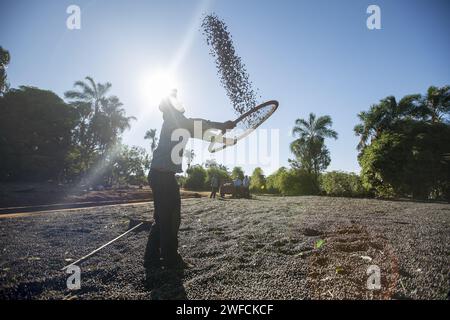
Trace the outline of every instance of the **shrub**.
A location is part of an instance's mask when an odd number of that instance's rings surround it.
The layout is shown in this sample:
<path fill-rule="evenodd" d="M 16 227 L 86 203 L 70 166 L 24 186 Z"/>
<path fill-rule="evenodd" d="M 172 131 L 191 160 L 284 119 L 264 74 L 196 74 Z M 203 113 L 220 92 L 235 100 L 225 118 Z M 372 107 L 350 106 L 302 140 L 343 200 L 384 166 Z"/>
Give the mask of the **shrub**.
<path fill-rule="evenodd" d="M 314 195 L 319 193 L 319 191 L 314 174 L 305 171 L 300 169 L 291 169 L 281 173 L 279 180 L 279 184 L 280 190 L 283 195 L 291 196 L 298 195 Z"/>
<path fill-rule="evenodd" d="M 222 183 L 231 180 L 231 178 L 229 174 L 225 169 L 217 167 L 218 166 L 213 166 L 206 169 L 206 171 L 205 188 L 209 189 L 211 185 L 211 179 L 215 174 L 219 179 L 219 183 Z"/>
<path fill-rule="evenodd" d="M 285 167 L 281 167 L 281 168 L 271 175 L 268 176 L 266 180 L 266 188 L 268 193 L 275 194 L 281 194 L 285 196 L 308 195 L 313 195 L 318 194 L 320 190 L 317 185 L 316 178 L 314 174 L 306 172 L 305 170 L 297 169 L 286 169 Z"/>
<path fill-rule="evenodd" d="M 243 180 L 245 175 L 243 170 L 241 167 L 235 166 L 232 171 L 231 176 L 234 179 L 238 179 Z"/>
<path fill-rule="evenodd" d="M 205 170 L 202 166 L 198 165 L 194 165 L 196 166 L 191 166 L 187 171 L 188 176 L 187 176 L 184 187 L 187 189 L 192 190 L 196 190 L 196 191 L 205 189 L 205 184 L 206 172 Z"/>
<path fill-rule="evenodd" d="M 444 156 L 450 152 L 450 126 L 446 124 L 429 124 L 417 122 L 405 122 L 396 125 L 396 132 L 385 132 L 375 139 L 363 151 L 359 159 L 362 170 L 361 175 L 365 187 L 372 189 L 377 196 L 385 197 L 398 196 L 411 196 L 416 199 L 449 199 L 450 189 L 450 161 Z"/>
<path fill-rule="evenodd" d="M 361 197 L 366 196 L 369 194 L 363 186 L 362 182 L 359 176 L 353 173 L 348 173 L 337 171 L 333 171 L 321 175 L 320 180 L 321 188 L 327 195 L 332 196 L 355 197 Z"/>
<path fill-rule="evenodd" d="M 250 182 L 250 190 L 253 192 L 257 193 L 261 192 L 265 192 L 266 188 L 266 180 L 263 171 L 260 167 L 256 167 L 258 168 L 255 168 L 252 174 Z"/>
<path fill-rule="evenodd" d="M 266 178 L 266 192 L 270 193 L 271 194 L 281 194 L 280 179 L 281 175 L 285 172 L 286 172 L 286 167 L 282 167 L 277 170 L 277 171 L 270 175 Z"/>

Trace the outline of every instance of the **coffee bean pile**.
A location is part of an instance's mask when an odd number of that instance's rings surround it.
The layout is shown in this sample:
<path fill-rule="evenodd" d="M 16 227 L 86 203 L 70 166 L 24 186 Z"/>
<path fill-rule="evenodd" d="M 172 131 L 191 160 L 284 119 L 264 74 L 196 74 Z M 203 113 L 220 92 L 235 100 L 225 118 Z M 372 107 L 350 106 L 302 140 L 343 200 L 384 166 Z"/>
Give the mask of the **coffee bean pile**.
<path fill-rule="evenodd" d="M 253 85 L 249 78 L 246 68 L 240 57 L 236 54 L 232 39 L 227 27 L 223 21 L 218 18 L 214 13 L 206 16 L 202 23 L 203 34 L 206 38 L 207 45 L 210 46 L 210 53 L 215 59 L 215 63 L 217 68 L 221 83 L 224 87 L 237 115 L 241 115 L 258 105 L 257 100 L 258 91 L 253 89 Z M 260 111 L 257 115 L 256 113 L 244 121 L 244 126 L 250 127 L 261 118 Z"/>

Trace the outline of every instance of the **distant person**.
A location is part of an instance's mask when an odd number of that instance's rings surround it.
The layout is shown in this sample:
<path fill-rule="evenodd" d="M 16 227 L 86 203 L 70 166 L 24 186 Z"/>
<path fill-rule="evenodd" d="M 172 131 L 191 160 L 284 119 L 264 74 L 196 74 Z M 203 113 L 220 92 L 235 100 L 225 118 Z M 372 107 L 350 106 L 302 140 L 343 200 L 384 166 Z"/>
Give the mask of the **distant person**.
<path fill-rule="evenodd" d="M 211 191 L 210 198 L 216 198 L 216 192 L 218 191 L 219 185 L 219 180 L 218 176 L 214 174 L 211 179 Z"/>
<path fill-rule="evenodd" d="M 242 182 L 242 180 L 238 178 L 237 178 L 233 181 L 234 189 L 234 194 L 233 196 L 235 197 L 240 196 L 241 192 Z"/>
<path fill-rule="evenodd" d="M 249 177 L 246 175 L 243 180 L 243 189 L 244 195 L 247 199 L 248 198 L 250 197 L 250 193 L 249 189 L 250 181 Z"/>
<path fill-rule="evenodd" d="M 163 99 L 158 108 L 163 114 L 163 122 L 158 145 L 154 153 L 148 179 L 152 190 L 154 205 L 154 221 L 149 235 L 144 257 L 144 264 L 145 268 L 160 267 L 162 258 L 162 266 L 169 269 L 180 269 L 188 266 L 182 259 L 178 252 L 178 234 L 180 223 L 180 211 L 181 203 L 179 186 L 174 174 L 182 172 L 182 163 L 183 151 L 188 139 L 180 138 L 174 141 L 171 135 L 178 129 L 186 129 L 192 138 L 194 134 L 194 122 L 201 122 L 203 132 L 209 129 L 225 130 L 234 128 L 233 122 L 229 121 L 222 123 L 209 121 L 201 119 L 189 119 L 184 116 L 184 109 L 177 99 L 177 91 L 173 90 L 169 97 Z"/>
<path fill-rule="evenodd" d="M 250 181 L 248 176 L 245 176 L 242 183 L 243 183 L 243 187 L 249 187 L 249 185 Z"/>

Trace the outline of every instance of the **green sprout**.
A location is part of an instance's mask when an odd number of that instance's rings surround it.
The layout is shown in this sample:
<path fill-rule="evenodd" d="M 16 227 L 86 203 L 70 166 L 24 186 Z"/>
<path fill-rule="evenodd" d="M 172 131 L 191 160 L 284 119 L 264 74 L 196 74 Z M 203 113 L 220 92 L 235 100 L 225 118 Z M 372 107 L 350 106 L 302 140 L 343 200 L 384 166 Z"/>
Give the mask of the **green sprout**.
<path fill-rule="evenodd" d="M 315 247 L 317 249 L 318 249 L 324 245 L 326 241 L 322 239 L 321 239 L 317 241 L 316 240 Z"/>

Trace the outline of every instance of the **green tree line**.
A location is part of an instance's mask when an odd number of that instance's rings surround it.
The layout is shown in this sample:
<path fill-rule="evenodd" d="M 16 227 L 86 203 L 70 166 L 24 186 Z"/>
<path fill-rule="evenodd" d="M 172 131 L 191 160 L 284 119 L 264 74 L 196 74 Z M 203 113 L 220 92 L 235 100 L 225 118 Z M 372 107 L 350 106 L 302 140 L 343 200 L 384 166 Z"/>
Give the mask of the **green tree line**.
<path fill-rule="evenodd" d="M 111 83 L 96 83 L 90 76 L 81 81 L 75 81 L 73 90 L 68 90 L 64 95 L 66 101 L 52 91 L 26 86 L 9 89 L 5 69 L 10 60 L 9 53 L 0 46 L 0 181 L 53 181 L 61 183 L 86 181 L 90 185 L 98 184 L 109 185 L 120 183 L 145 183 L 147 170 L 150 164 L 150 156 L 143 147 L 124 145 L 121 140 L 122 134 L 130 127 L 134 117 L 127 116 L 119 97 L 109 94 Z M 151 130 L 145 137 L 151 140 L 151 152 L 157 143 L 156 130 Z"/>
<path fill-rule="evenodd" d="M 361 175 L 364 187 L 378 196 L 387 197 L 398 197 L 409 196 L 416 199 L 450 199 L 450 86 L 436 87 L 431 85 L 425 95 L 416 94 L 408 95 L 397 101 L 395 97 L 391 96 L 381 100 L 378 104 L 372 105 L 368 111 L 363 111 L 358 115 L 360 122 L 354 129 L 356 134 L 360 137 L 358 158 L 361 168 Z"/>
<path fill-rule="evenodd" d="M 297 138 L 289 145 L 294 158 L 289 160 L 290 168 L 283 167 L 266 177 L 261 168 L 256 168 L 252 174 L 250 186 L 253 192 L 287 195 L 320 195 L 358 197 L 405 197 L 422 200 L 431 199 L 450 199 L 450 86 L 438 87 L 431 86 L 424 95 L 418 94 L 408 95 L 397 102 L 396 98 L 391 96 L 381 100 L 378 104 L 372 105 L 369 109 L 358 114 L 360 121 L 354 128 L 355 134 L 360 137 L 358 158 L 361 168 L 360 175 L 337 171 L 325 172 L 331 161 L 330 153 L 326 145 L 326 139 L 338 139 L 338 134 L 332 128 L 332 119 L 328 116 L 317 116 L 311 113 L 307 119 L 296 119 L 292 134 Z M 211 174 L 211 168 L 196 165 L 191 168 L 185 181 L 185 187 L 199 190 L 209 187 L 208 178 Z M 220 171 L 220 175 L 229 180 L 244 174 L 240 168 L 236 166 L 230 173 L 225 167 Z"/>
<path fill-rule="evenodd" d="M 436 87 L 431 85 L 425 94 L 410 94 L 398 100 L 391 95 L 358 114 L 359 122 L 353 129 L 358 138 L 358 159 L 361 169 L 360 175 L 341 172 L 325 172 L 331 162 L 331 156 L 326 144 L 327 140 L 339 138 L 329 115 L 319 116 L 312 113 L 305 119 L 296 119 L 293 128 L 294 141 L 289 145 L 293 157 L 289 161 L 290 168 L 283 167 L 266 177 L 261 168 L 256 168 L 251 176 L 251 191 L 256 192 L 289 195 L 308 195 L 406 197 L 417 199 L 450 199 L 450 86 Z M 149 140 L 150 154 L 144 148 L 122 144 L 122 135 L 130 127 L 135 118 L 126 114 L 123 104 L 117 96 L 110 94 L 112 83 L 97 83 L 91 76 L 75 82 L 73 88 L 65 92 L 63 99 L 52 91 L 26 86 L 11 89 L 7 80 L 6 70 L 11 58 L 9 52 L 0 47 L 0 181 L 40 181 L 77 182 L 86 180 L 89 184 L 146 183 L 146 171 L 150 168 L 151 156 L 158 142 L 156 129 L 147 130 L 144 138 Z M 238 166 L 231 170 L 213 161 L 208 161 L 203 165 L 191 165 L 195 156 L 194 150 L 186 150 L 185 155 L 188 164 L 187 175 L 179 178 L 185 188 L 196 190 L 208 189 L 212 175 L 217 175 L 223 182 L 238 178 L 243 179 L 244 171 Z"/>

